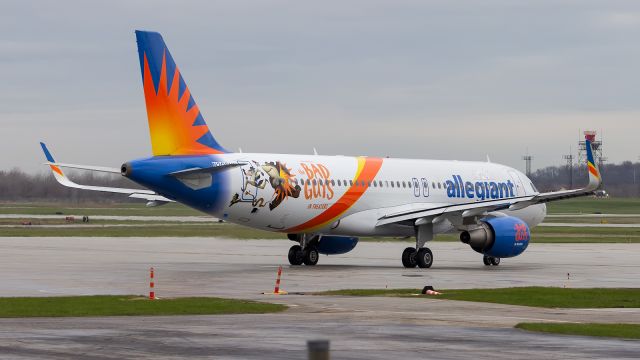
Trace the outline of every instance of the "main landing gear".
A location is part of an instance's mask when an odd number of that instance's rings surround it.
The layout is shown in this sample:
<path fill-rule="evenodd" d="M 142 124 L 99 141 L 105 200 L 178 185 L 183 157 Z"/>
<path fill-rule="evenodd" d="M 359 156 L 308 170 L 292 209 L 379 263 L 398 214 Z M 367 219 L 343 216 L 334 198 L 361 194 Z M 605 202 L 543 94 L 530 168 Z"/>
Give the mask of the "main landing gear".
<path fill-rule="evenodd" d="M 408 247 L 403 251 L 402 256 L 402 263 L 405 268 L 413 268 L 417 266 L 421 268 L 431 268 L 433 261 L 433 255 L 430 249 L 425 247 L 421 248 L 417 251 L 412 247 Z"/>
<path fill-rule="evenodd" d="M 420 268 L 430 268 L 433 263 L 433 254 L 431 250 L 423 245 L 427 242 L 433 239 L 433 223 L 423 224 L 424 225 L 415 226 L 416 238 L 416 248 L 409 247 L 404 250 L 402 254 L 402 263 L 405 268 L 413 268 L 417 266 Z"/>
<path fill-rule="evenodd" d="M 300 241 L 301 245 L 294 245 L 289 249 L 288 258 L 290 265 L 301 265 L 303 264 L 311 266 L 316 265 L 319 259 L 319 253 L 316 246 L 317 242 L 317 238 L 313 238 L 307 242 L 307 234 L 302 234 L 291 240 L 298 241 Z"/>
<path fill-rule="evenodd" d="M 484 255 L 483 258 L 483 262 L 485 266 L 491 266 L 489 265 L 498 266 L 500 263 L 500 258 Z"/>

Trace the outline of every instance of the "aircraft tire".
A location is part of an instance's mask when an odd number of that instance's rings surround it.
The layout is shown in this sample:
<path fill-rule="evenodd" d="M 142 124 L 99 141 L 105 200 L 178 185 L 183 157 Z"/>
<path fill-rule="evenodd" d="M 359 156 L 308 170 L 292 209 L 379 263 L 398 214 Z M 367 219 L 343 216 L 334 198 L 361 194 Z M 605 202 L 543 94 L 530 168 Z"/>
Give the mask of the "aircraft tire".
<path fill-rule="evenodd" d="M 402 256 L 402 262 L 404 267 L 407 268 L 412 268 L 416 267 L 417 263 L 416 258 L 416 249 L 412 247 L 408 247 L 403 251 Z"/>
<path fill-rule="evenodd" d="M 491 265 L 491 261 L 489 256 L 485 255 L 483 257 L 483 262 L 485 266 L 489 266 Z"/>
<path fill-rule="evenodd" d="M 495 257 L 491 257 L 490 262 L 491 260 L 491 265 L 496 266 L 498 266 L 500 263 L 500 258 Z"/>
<path fill-rule="evenodd" d="M 300 245 L 294 245 L 289 249 L 288 258 L 290 264 L 293 265 L 302 265 L 303 261 L 303 253 L 302 249 Z"/>
<path fill-rule="evenodd" d="M 312 266 L 316 265 L 319 259 L 319 254 L 318 250 L 314 247 L 307 247 L 304 251 L 303 257 L 303 261 L 305 265 Z"/>
<path fill-rule="evenodd" d="M 432 251 L 428 248 L 425 247 L 418 250 L 417 254 L 415 257 L 418 267 L 423 268 L 429 268 L 432 266 L 433 262 L 433 256 Z"/>

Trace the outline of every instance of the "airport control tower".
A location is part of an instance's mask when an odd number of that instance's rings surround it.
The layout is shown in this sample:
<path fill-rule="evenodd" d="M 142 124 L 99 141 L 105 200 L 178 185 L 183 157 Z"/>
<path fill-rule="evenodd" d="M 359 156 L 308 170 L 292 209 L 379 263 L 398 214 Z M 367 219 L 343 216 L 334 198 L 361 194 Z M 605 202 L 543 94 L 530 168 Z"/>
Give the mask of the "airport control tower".
<path fill-rule="evenodd" d="M 583 132 L 584 134 L 583 139 L 586 138 L 590 140 L 592 144 L 594 160 L 598 165 L 601 170 L 605 161 L 606 162 L 607 158 L 603 156 L 603 149 L 601 137 L 599 140 L 596 138 L 597 132 L 588 130 Z M 586 144 L 585 140 L 580 140 L 578 144 L 578 163 L 580 167 L 586 166 L 587 153 L 586 150 Z"/>

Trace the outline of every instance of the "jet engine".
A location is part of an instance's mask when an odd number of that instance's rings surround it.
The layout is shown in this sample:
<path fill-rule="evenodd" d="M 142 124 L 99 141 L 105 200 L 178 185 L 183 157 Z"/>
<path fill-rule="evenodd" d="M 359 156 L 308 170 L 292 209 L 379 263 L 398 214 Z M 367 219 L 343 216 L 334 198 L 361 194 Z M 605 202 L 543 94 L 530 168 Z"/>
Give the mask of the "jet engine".
<path fill-rule="evenodd" d="M 480 220 L 479 226 L 473 229 L 467 231 L 463 231 L 460 235 L 460 240 L 464 243 L 470 245 L 472 249 L 487 256 L 498 258 L 502 258 L 513 257 L 519 255 L 526 250 L 530 239 L 530 233 L 528 225 L 519 218 L 507 216 L 508 217 L 485 218 Z"/>
<path fill-rule="evenodd" d="M 328 255 L 332 255 L 343 254 L 348 252 L 354 249 L 358 242 L 358 237 L 343 236 L 327 235 L 322 235 L 319 240 L 317 245 L 317 249 L 319 253 Z"/>

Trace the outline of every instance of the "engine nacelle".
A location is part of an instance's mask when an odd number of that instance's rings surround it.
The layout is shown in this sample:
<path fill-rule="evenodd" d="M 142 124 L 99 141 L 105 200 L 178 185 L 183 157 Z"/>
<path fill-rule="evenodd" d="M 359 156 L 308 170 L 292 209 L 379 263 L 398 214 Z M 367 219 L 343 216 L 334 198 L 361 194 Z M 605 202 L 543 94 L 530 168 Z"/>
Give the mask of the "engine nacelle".
<path fill-rule="evenodd" d="M 322 235 L 319 240 L 317 246 L 318 252 L 322 254 L 331 255 L 343 254 L 348 252 L 354 249 L 358 242 L 358 237 L 341 236 L 329 235 Z"/>
<path fill-rule="evenodd" d="M 494 218 L 486 218 L 480 220 L 480 226 L 474 229 L 462 232 L 459 237 L 462 242 L 470 245 L 472 249 L 485 255 L 500 258 L 513 257 L 519 255 L 526 250 L 530 239 L 530 233 L 528 225 L 520 219 L 515 217 L 498 217 Z"/>

